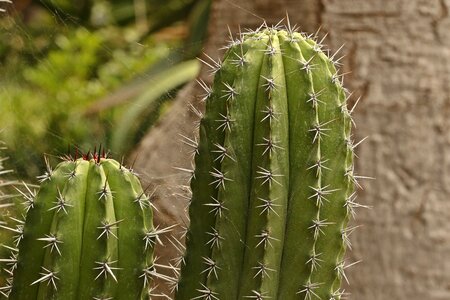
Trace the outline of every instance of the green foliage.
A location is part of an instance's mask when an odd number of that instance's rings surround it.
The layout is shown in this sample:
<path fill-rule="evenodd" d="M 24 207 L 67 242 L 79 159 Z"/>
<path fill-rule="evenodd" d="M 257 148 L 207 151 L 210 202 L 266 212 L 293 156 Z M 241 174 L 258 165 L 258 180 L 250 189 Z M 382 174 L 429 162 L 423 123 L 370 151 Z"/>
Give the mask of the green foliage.
<path fill-rule="evenodd" d="M 111 130 L 115 121 L 120 115 L 120 110 L 107 112 L 95 118 L 88 118 L 84 113 L 88 106 L 100 98 L 146 70 L 150 66 L 168 54 L 167 45 L 153 43 L 150 38 L 147 48 L 136 43 L 128 43 L 122 38 L 118 38 L 125 32 L 112 28 L 91 32 L 81 28 L 67 34 L 61 34 L 55 39 L 58 48 L 50 51 L 45 59 L 39 61 L 36 65 L 23 67 L 22 73 L 15 78 L 1 78 L 4 84 L 0 90 L 0 118 L 5 129 L 3 137 L 10 147 L 7 152 L 14 160 L 19 173 L 26 176 L 36 175 L 37 171 L 41 166 L 32 167 L 36 161 L 40 161 L 41 153 L 63 153 L 68 144 L 78 144 L 82 147 L 90 147 L 90 141 L 94 140 L 107 144 Z M 126 46 L 120 47 L 111 44 L 120 42 Z"/>
<path fill-rule="evenodd" d="M 346 94 L 332 60 L 321 51 L 322 46 L 312 39 L 294 31 L 289 27 L 285 30 L 263 27 L 256 31 L 244 33 L 230 43 L 222 62 L 207 61 L 215 75 L 213 87 L 205 87 L 206 112 L 199 129 L 200 141 L 196 147 L 195 170 L 191 181 L 192 201 L 189 209 L 190 225 L 187 235 L 185 263 L 182 268 L 176 299 L 306 299 L 339 300 L 343 294 L 340 285 L 348 266 L 344 260 L 344 253 L 352 228 L 347 227 L 348 218 L 356 206 L 354 201 L 353 146 L 350 133 L 351 117 L 346 105 Z"/>
<path fill-rule="evenodd" d="M 151 204 L 134 173 L 116 161 L 106 158 L 100 152 L 91 156 L 86 155 L 76 160 L 69 158 L 58 165 L 54 170 L 48 164 L 45 174 L 39 177 L 41 185 L 37 194 L 24 194 L 27 214 L 25 222 L 18 219 L 12 219 L 18 224 L 1 227 L 15 233 L 14 242 L 6 246 L 11 252 L 8 258 L 1 260 L 12 277 L 7 285 L 1 288 L 2 294 L 9 295 L 9 299 L 104 299 L 110 297 L 117 299 L 149 299 L 147 288 L 151 281 L 151 276 L 154 272 L 153 249 L 158 239 L 159 230 L 153 227 Z"/>
<path fill-rule="evenodd" d="M 75 144 L 82 148 L 90 148 L 93 140 L 109 148 L 117 127 L 122 125 L 121 121 L 129 103 L 139 98 L 144 93 L 152 93 L 153 81 L 158 74 L 192 56 L 199 50 L 206 26 L 196 26 L 207 21 L 209 7 L 203 4 L 210 0 L 196 0 L 192 1 L 170 0 L 166 5 L 153 1 L 147 3 L 140 17 L 136 16 L 135 5 L 142 4 L 147 1 L 119 1 L 112 3 L 105 1 L 87 1 L 77 2 L 61 0 L 57 1 L 44 1 L 25 7 L 21 12 L 26 18 L 20 15 L 0 17 L 0 66 L 2 70 L 0 77 L 0 118 L 5 129 L 1 137 L 10 145 L 6 153 L 12 158 L 20 178 L 33 178 L 42 167 L 41 153 L 63 154 L 69 144 Z M 126 147 L 120 150 L 130 150 L 152 123 L 141 120 L 157 120 L 160 114 L 160 105 L 154 105 L 142 110 L 141 118 L 134 120 L 133 129 L 142 131 L 126 132 L 132 137 Z M 188 23 L 195 31 L 187 34 L 189 45 L 185 50 L 182 42 L 183 36 L 161 36 L 149 34 L 169 26 L 183 28 L 183 23 L 175 23 L 183 20 L 194 10 L 199 17 Z M 122 90 L 134 89 L 132 96 L 125 96 L 113 105 L 106 105 L 106 109 L 98 109 L 93 114 L 91 108 L 111 96 L 116 97 Z M 158 103 L 172 99 L 180 83 L 164 91 L 159 91 Z M 132 4 L 129 16 L 121 19 L 115 14 L 121 6 Z M 144 17 L 147 24 L 144 28 L 139 20 Z"/>

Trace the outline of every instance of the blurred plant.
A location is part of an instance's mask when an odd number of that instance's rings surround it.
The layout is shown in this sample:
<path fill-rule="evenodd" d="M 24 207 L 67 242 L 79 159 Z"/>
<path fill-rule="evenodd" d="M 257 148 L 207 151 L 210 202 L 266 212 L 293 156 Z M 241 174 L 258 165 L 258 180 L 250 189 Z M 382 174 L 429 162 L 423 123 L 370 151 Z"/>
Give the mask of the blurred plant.
<path fill-rule="evenodd" d="M 129 137 L 127 147 L 116 147 L 122 151 L 129 150 L 142 134 L 160 115 L 162 103 L 173 98 L 178 88 L 193 77 L 198 68 L 190 64 L 180 64 L 185 60 L 196 56 L 200 50 L 206 29 L 210 0 L 170 0 L 162 4 L 158 1 L 87 1 L 78 2 L 64 0 L 52 1 L 17 1 L 10 15 L 0 20 L 0 66 L 4 72 L 0 75 L 0 118 L 5 129 L 2 138 L 9 144 L 7 155 L 13 158 L 19 175 L 28 178 L 35 176 L 42 167 L 41 153 L 62 154 L 69 144 L 76 144 L 83 148 L 90 148 L 93 141 L 109 147 L 116 128 L 128 127 L 134 131 L 123 133 Z M 152 95 L 148 108 L 142 106 L 131 126 L 124 126 L 124 112 L 132 101 L 143 98 L 145 94 Z M 163 90 L 157 86 L 162 73 L 173 67 L 188 75 L 170 85 Z"/>
<path fill-rule="evenodd" d="M 4 138 L 10 146 L 8 153 L 14 160 L 19 173 L 28 176 L 35 175 L 40 166 L 31 169 L 32 161 L 38 161 L 44 152 L 63 153 L 68 144 L 79 143 L 82 147 L 92 141 L 107 143 L 108 133 L 114 122 L 115 112 L 108 112 L 93 119 L 83 118 L 83 112 L 88 105 L 111 90 L 119 87 L 121 83 L 132 78 L 137 73 L 168 54 L 167 45 L 157 44 L 149 40 L 147 48 L 133 43 L 121 48 L 109 47 L 110 41 L 119 39 L 121 31 L 115 28 L 109 28 L 93 33 L 81 28 L 68 34 L 58 36 L 56 42 L 59 48 L 49 52 L 47 57 L 34 66 L 24 67 L 20 79 L 7 81 L 0 91 L 0 104 L 4 108 L 0 113 L 0 117 L 6 127 Z"/>

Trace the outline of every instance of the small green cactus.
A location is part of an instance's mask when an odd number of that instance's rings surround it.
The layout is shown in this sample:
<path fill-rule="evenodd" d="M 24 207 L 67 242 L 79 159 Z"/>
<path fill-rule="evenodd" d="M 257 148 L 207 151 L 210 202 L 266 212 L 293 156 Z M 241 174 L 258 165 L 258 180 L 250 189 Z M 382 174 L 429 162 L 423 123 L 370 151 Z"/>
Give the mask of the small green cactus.
<path fill-rule="evenodd" d="M 311 38 L 296 32 L 289 25 L 286 30 L 264 26 L 257 30 L 244 33 L 230 43 L 222 61 L 206 61 L 215 75 L 213 87 L 201 83 L 205 90 L 206 111 L 199 128 L 199 145 L 190 141 L 196 153 L 195 166 L 191 182 L 192 198 L 189 210 L 190 226 L 187 234 L 186 253 L 176 296 L 179 300 L 198 299 L 273 299 L 338 300 L 344 293 L 340 287 L 342 279 L 346 279 L 345 270 L 349 265 L 344 261 L 344 251 L 349 245 L 348 236 L 354 228 L 347 227 L 349 217 L 358 205 L 355 201 L 354 186 L 358 177 L 353 172 L 354 145 L 350 133 L 352 121 L 346 102 L 348 97 L 336 69 L 336 59 L 328 57 L 322 50 L 322 46 Z"/>
<path fill-rule="evenodd" d="M 18 223 L 16 227 L 1 226 L 16 233 L 15 243 L 5 247 L 11 251 L 11 255 L 1 261 L 7 265 L 7 271 L 11 277 L 7 285 L 1 288 L 1 293 L 9 299 L 25 300 L 52 299 L 74 300 L 83 299 L 147 299 L 151 296 L 147 292 L 151 277 L 155 275 L 153 250 L 161 230 L 153 227 L 151 204 L 134 173 L 116 161 L 108 158 L 100 152 L 77 159 L 68 158 L 52 170 L 47 161 L 47 172 L 39 177 L 41 185 L 37 195 L 23 193 L 25 200 L 25 207 L 28 212 L 25 221 L 15 219 Z"/>

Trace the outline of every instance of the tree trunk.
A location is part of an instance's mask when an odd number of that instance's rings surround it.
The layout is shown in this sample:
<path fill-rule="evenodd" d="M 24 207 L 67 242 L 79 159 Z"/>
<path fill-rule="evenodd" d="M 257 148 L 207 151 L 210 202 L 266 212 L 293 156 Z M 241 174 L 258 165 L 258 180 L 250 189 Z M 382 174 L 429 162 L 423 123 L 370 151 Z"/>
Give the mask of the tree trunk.
<path fill-rule="evenodd" d="M 345 43 L 343 72 L 353 71 L 345 79 L 346 86 L 362 98 L 355 112 L 356 127 L 354 131 L 356 141 L 368 135 L 369 139 L 358 147 L 357 173 L 375 177 L 375 181 L 363 182 L 364 189 L 359 192 L 359 201 L 374 208 L 359 212 L 356 224 L 364 226 L 352 235 L 353 251 L 348 254 L 354 260 L 364 260 L 346 272 L 351 285 L 345 288 L 352 294 L 351 299 L 374 300 L 388 299 L 411 300 L 450 300 L 450 123 L 450 33 L 449 0 L 378 0 L 365 1 L 343 0 L 322 0 L 284 1 L 276 0 L 242 1 L 218 0 L 213 3 L 209 35 L 205 50 L 213 59 L 219 56 L 219 49 L 228 38 L 227 24 L 233 33 L 242 28 L 256 28 L 264 19 L 269 23 L 277 23 L 288 11 L 291 22 L 299 24 L 302 31 L 314 32 L 320 25 L 323 32 L 329 32 L 326 42 L 333 51 Z M 136 167 L 156 189 L 155 202 L 159 210 L 157 222 L 164 224 L 183 223 L 185 200 L 174 195 L 186 190 L 188 175 L 177 172 L 173 167 L 190 168 L 189 148 L 178 141 L 180 133 L 192 137 L 196 115 L 187 109 L 188 102 L 201 107 L 195 96 L 202 93 L 196 86 L 188 85 L 179 95 L 170 113 L 146 136 L 137 150 L 138 155 Z M 175 256 L 174 248 L 159 249 L 163 261 Z M 210 80 L 203 71 L 201 77 L 206 81 Z"/>

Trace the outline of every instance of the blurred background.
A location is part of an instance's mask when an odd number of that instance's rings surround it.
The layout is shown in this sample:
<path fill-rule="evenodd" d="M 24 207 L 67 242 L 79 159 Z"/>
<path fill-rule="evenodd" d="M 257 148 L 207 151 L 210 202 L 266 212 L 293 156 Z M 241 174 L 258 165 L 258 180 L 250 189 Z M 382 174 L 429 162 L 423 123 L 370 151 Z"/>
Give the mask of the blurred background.
<path fill-rule="evenodd" d="M 0 116 L 2 132 L 1 138 L 8 146 L 5 152 L 14 162 L 15 170 L 21 178 L 34 178 L 43 168 L 42 154 L 63 155 L 70 144 L 86 150 L 94 144 L 102 144 L 116 154 L 125 154 L 137 143 L 142 135 L 162 114 L 180 86 L 196 77 L 199 67 L 195 58 L 202 47 L 210 4 L 210 0 L 171 0 L 167 1 L 127 0 L 110 1 L 94 0 L 73 1 L 69 0 L 32 1 L 28 0 L 16 0 L 14 4 L 0 3 L 6 11 L 0 15 Z M 130 111 L 130 103 L 143 102 L 138 110 Z"/>
<path fill-rule="evenodd" d="M 110 150 L 115 158 L 125 157 L 143 177 L 144 184 L 151 186 L 158 210 L 156 222 L 163 225 L 186 224 L 184 209 L 188 175 L 177 172 L 173 167 L 190 168 L 189 149 L 179 141 L 180 135 L 191 136 L 198 116 L 190 106 L 203 110 L 197 96 L 203 94 L 194 81 L 198 76 L 207 83 L 212 80 L 195 58 L 204 52 L 214 58 L 221 57 L 220 49 L 229 38 L 229 31 L 238 32 L 240 28 L 257 28 L 264 20 L 275 25 L 288 14 L 292 24 L 297 23 L 302 31 L 319 34 L 333 53 L 342 46 L 345 85 L 354 92 L 351 103 L 362 97 L 355 111 L 354 139 L 369 137 L 358 149 L 357 174 L 377 178 L 362 183 L 363 189 L 358 192 L 359 201 L 373 209 L 360 211 L 354 225 L 361 226 L 352 236 L 352 251 L 347 255 L 351 261 L 363 261 L 348 270 L 350 299 L 373 300 L 450 300 L 450 0 L 301 0 L 239 0 L 142 0 L 90 1 L 61 0 L 17 1 L 13 5 L 0 1 L 0 37 L 0 152 L 0 205 L 4 207 L 0 222 L 21 213 L 14 207 L 8 208 L 15 192 L 8 189 L 10 182 L 35 184 L 35 177 L 44 170 L 43 152 L 54 158 L 66 154 L 69 146 L 86 150 L 100 143 Z M 177 248 L 167 247 L 158 250 L 164 262 L 176 256 Z"/>

